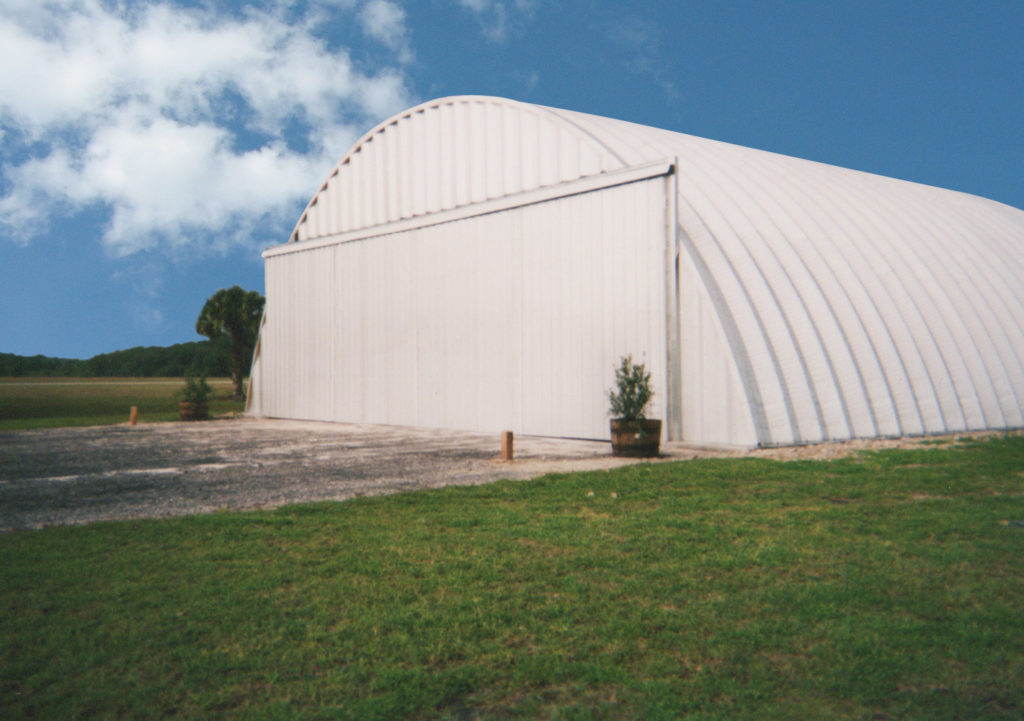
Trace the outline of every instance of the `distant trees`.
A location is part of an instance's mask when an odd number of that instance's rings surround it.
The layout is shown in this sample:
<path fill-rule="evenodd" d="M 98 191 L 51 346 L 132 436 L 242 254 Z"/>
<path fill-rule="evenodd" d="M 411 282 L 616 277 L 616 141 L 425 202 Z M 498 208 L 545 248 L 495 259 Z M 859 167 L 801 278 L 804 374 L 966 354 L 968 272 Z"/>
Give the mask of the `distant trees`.
<path fill-rule="evenodd" d="M 207 300 L 196 322 L 196 331 L 214 341 L 226 337 L 230 343 L 231 370 L 235 398 L 243 397 L 243 379 L 248 375 L 265 300 L 258 291 L 247 291 L 236 285 L 229 288 L 220 290 Z"/>
<path fill-rule="evenodd" d="M 225 376 L 230 375 L 230 352 L 227 342 L 200 341 L 177 344 L 167 347 L 140 347 L 98 355 L 82 362 L 81 375 L 93 377 L 123 376 L 128 377 L 167 377 L 182 376 L 191 369 L 207 377 Z"/>
<path fill-rule="evenodd" d="M 47 376 L 61 377 L 79 375 L 76 370 L 84 361 L 74 359 L 54 358 L 41 355 L 29 356 L 22 356 L 6 353 L 0 353 L 0 377 Z"/>
<path fill-rule="evenodd" d="M 176 344 L 166 347 L 152 346 L 131 348 L 97 355 L 85 360 L 47 357 L 42 355 L 28 356 L 0 353 L 0 376 L 31 377 L 180 377 L 193 367 L 205 377 L 225 377 L 231 375 L 230 344 L 227 338 L 216 341 L 201 341 Z"/>

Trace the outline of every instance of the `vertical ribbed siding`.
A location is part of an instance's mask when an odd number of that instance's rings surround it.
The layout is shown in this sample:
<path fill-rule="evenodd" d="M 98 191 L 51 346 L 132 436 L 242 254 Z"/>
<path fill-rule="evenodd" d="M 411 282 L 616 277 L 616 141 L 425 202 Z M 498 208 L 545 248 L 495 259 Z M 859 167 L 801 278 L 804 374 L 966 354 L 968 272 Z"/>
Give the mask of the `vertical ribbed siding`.
<path fill-rule="evenodd" d="M 265 395 L 261 412 L 278 417 L 498 431 L 510 428 L 520 433 L 597 438 L 607 438 L 607 392 L 618 357 L 629 353 L 648 364 L 656 386 L 655 412 L 661 414 L 665 406 L 664 181 L 654 179 L 430 227 L 268 258 L 269 329 L 263 336 L 274 349 L 263 362 L 279 393 Z"/>

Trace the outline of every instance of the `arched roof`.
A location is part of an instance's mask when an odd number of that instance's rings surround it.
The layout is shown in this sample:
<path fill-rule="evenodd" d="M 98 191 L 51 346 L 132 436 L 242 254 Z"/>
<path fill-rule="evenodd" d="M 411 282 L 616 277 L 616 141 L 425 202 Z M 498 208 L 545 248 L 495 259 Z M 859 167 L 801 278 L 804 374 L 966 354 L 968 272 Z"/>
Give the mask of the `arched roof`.
<path fill-rule="evenodd" d="M 291 238 L 294 242 L 352 232 L 657 161 L 673 161 L 678 183 L 678 236 L 682 254 L 694 267 L 728 340 L 761 444 L 790 443 L 836 438 L 917 434 L 1024 426 L 1024 211 L 978 197 L 612 119 L 495 98 L 468 96 L 434 100 L 400 113 L 370 131 L 342 158 L 307 207 Z"/>
<path fill-rule="evenodd" d="M 420 104 L 383 122 L 360 138 L 337 164 L 307 206 L 290 239 L 294 241 L 334 235 L 455 208 L 626 167 L 627 163 L 600 139 L 549 108 L 497 98 L 461 95 Z"/>

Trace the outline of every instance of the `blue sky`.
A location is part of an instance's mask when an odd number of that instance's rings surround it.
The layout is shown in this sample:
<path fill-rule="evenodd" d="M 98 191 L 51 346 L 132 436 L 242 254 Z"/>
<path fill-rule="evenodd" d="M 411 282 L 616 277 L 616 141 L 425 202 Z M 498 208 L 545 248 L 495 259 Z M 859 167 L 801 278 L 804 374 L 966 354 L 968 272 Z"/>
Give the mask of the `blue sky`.
<path fill-rule="evenodd" d="M 261 250 L 285 241 L 308 200 L 347 147 L 378 122 L 420 101 L 455 94 L 495 95 L 593 113 L 963 191 L 1024 208 L 1024 1 L 946 2 L 942 0 L 753 1 L 677 0 L 632 3 L 568 0 L 335 0 L 328 2 L 109 2 L 102 0 L 1 0 L 0 5 L 0 352 L 82 358 L 123 348 L 197 340 L 193 321 L 209 294 L 234 284 L 264 292 Z"/>

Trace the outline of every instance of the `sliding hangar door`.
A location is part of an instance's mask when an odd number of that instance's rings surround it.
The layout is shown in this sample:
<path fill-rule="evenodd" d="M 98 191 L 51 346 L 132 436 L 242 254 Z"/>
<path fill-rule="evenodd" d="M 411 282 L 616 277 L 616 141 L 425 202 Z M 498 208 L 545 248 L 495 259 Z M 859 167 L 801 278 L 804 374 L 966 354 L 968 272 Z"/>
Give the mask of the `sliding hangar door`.
<path fill-rule="evenodd" d="M 496 431 L 507 430 L 544 435 L 591 438 L 607 438 L 607 393 L 618 357 L 629 353 L 646 363 L 656 381 L 654 413 L 663 416 L 666 367 L 666 175 L 423 227 L 274 255 L 267 260 L 267 321 L 262 330 L 260 359 L 263 378 L 288 378 L 288 382 L 261 385 L 261 413 L 278 417 Z"/>

